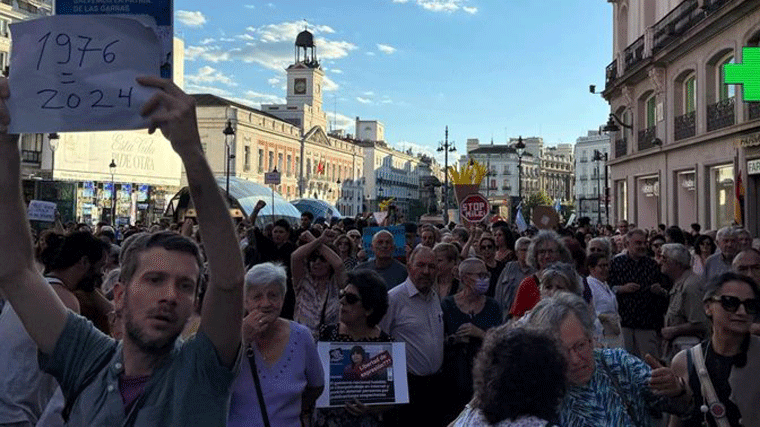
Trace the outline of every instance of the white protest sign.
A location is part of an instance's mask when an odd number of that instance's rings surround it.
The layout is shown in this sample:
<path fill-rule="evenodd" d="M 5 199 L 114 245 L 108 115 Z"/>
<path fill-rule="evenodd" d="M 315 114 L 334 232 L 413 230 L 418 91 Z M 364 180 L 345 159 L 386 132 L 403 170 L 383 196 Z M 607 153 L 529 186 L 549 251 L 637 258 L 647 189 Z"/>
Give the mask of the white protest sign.
<path fill-rule="evenodd" d="M 54 202 L 50 202 L 35 200 L 31 200 L 28 207 L 28 219 L 33 220 L 51 222 L 55 222 L 55 215 L 56 205 Z"/>
<path fill-rule="evenodd" d="M 63 15 L 46 17 L 10 25 L 13 39 L 9 80 L 11 96 L 6 100 L 11 116 L 9 133 L 40 133 L 132 129 L 148 128 L 148 122 L 138 113 L 156 89 L 143 87 L 134 80 L 137 76 L 159 75 L 159 53 L 161 49 L 154 30 L 136 20 L 120 17 Z"/>

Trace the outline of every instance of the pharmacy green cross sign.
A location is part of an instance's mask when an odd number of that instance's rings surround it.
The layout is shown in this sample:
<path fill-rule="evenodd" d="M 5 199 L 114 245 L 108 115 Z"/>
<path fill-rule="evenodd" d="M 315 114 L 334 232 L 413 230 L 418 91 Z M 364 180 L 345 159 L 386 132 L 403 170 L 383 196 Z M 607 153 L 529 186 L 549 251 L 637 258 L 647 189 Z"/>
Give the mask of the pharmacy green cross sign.
<path fill-rule="evenodd" d="M 742 84 L 744 89 L 743 96 L 745 101 L 760 101 L 760 47 L 742 47 L 743 64 L 728 64 L 724 65 L 724 84 Z"/>

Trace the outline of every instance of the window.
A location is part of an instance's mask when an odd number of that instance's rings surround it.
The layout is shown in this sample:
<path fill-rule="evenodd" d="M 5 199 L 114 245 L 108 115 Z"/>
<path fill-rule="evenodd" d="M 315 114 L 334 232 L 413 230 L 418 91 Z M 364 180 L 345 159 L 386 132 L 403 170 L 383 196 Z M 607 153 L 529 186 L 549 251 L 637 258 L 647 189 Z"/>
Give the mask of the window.
<path fill-rule="evenodd" d="M 292 172 L 292 157 L 289 153 L 287 156 L 286 174 L 287 176 L 291 176 Z"/>
<path fill-rule="evenodd" d="M 648 129 L 654 127 L 656 123 L 655 106 L 655 102 L 656 98 L 654 94 L 651 97 L 647 99 L 645 106 L 646 110 L 646 128 Z"/>
<path fill-rule="evenodd" d="M 283 155 L 284 154 L 280 153 L 278 155 L 278 164 L 277 168 L 280 173 L 284 172 L 283 171 Z"/>
<path fill-rule="evenodd" d="M 693 75 L 687 79 L 684 84 L 684 103 L 683 101 L 684 109 L 684 115 L 695 111 L 696 99 L 696 76 Z"/>
<path fill-rule="evenodd" d="M 724 84 L 725 71 L 724 70 L 724 65 L 734 63 L 734 58 L 732 54 L 722 60 L 719 64 L 718 69 L 718 101 L 722 101 L 731 98 L 735 97 L 735 86 L 733 85 Z"/>
<path fill-rule="evenodd" d="M 273 151 L 269 151 L 268 154 L 268 159 L 267 170 L 272 170 L 274 166 L 274 153 Z"/>
<path fill-rule="evenodd" d="M 243 164 L 244 171 L 249 171 L 250 169 L 250 146 L 244 146 L 244 166 Z"/>
<path fill-rule="evenodd" d="M 264 167 L 263 163 L 264 155 L 263 149 L 259 149 L 258 152 L 258 171 L 259 173 L 263 172 Z"/>
<path fill-rule="evenodd" d="M 733 165 L 727 165 L 715 166 L 710 168 L 709 182 L 710 186 L 710 196 L 709 200 L 711 204 L 711 229 L 717 229 L 732 224 L 734 220 L 734 205 L 735 201 L 734 186 L 734 170 Z"/>
<path fill-rule="evenodd" d="M 307 178 L 311 176 L 311 170 L 312 172 L 311 165 L 311 159 L 307 159 L 306 166 L 306 176 Z"/>

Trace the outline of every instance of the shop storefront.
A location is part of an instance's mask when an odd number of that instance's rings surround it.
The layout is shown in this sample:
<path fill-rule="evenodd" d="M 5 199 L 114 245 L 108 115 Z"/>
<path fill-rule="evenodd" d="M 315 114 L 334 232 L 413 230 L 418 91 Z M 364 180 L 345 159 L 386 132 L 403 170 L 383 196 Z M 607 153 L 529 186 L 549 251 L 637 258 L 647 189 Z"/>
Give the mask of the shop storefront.
<path fill-rule="evenodd" d="M 74 183 L 76 187 L 76 213 L 75 217 L 77 222 L 89 224 L 95 224 L 99 222 L 114 223 L 118 225 L 132 225 L 139 224 L 148 225 L 155 222 L 161 217 L 166 206 L 168 194 L 174 195 L 176 187 L 152 186 L 147 184 L 110 182 L 85 181 Z M 113 187 L 115 187 L 116 200 L 113 199 Z"/>
<path fill-rule="evenodd" d="M 659 215 L 660 197 L 660 181 L 658 175 L 644 176 L 637 179 L 637 205 L 638 217 L 636 221 L 637 228 L 644 228 L 649 229 L 656 228 L 660 221 Z"/>
<path fill-rule="evenodd" d="M 676 186 L 675 190 L 676 196 L 676 204 L 675 208 L 677 215 L 677 225 L 684 229 L 688 230 L 691 224 L 697 222 L 697 208 L 696 173 L 694 169 L 676 172 Z"/>
<path fill-rule="evenodd" d="M 733 224 L 734 220 L 734 205 L 735 201 L 734 192 L 734 168 L 732 164 L 724 164 L 709 167 L 707 179 L 707 184 L 709 191 L 708 203 L 710 204 L 710 229 L 716 229 Z"/>

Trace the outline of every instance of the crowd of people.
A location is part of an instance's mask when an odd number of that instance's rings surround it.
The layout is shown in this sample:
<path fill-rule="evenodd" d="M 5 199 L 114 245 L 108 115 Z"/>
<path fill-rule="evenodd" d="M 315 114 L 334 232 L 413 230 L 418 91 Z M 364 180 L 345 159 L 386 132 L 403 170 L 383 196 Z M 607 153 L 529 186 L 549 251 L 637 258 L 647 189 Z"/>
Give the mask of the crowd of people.
<path fill-rule="evenodd" d="M 361 217 L 328 221 L 305 211 L 297 228 L 284 219 L 262 227 L 257 218 L 266 203 L 260 200 L 249 217 L 234 223 L 202 152 L 192 99 L 167 80 L 147 78 L 138 81 L 158 90 L 142 111 L 151 121 L 151 132 L 160 130 L 183 160 L 197 216 L 181 224 L 115 229 L 108 225 L 61 224 L 32 236 L 20 191 L 18 137 L 0 131 L 0 234 L 0 353 L 0 426 L 446 426 L 702 426 L 760 426 L 760 347 L 759 300 L 760 255 L 746 229 L 731 226 L 703 234 L 696 224 L 688 232 L 675 226 L 643 231 L 622 220 L 614 227 L 590 227 L 587 222 L 554 230 L 518 229 L 503 221 L 464 225 L 405 224 L 404 254 L 399 257 L 393 233 L 383 229 L 371 235 L 371 245 L 364 247 L 361 240 L 371 220 Z M 316 408 L 316 400 L 329 389 L 317 347 L 318 342 L 353 342 L 342 379 L 358 379 L 368 355 L 359 343 L 405 343 L 409 403 L 376 405 L 353 398 L 340 407 Z M 0 101 L 0 126 L 12 120 Z M 0 100 L 9 97 L 7 81 L 0 79 Z"/>

